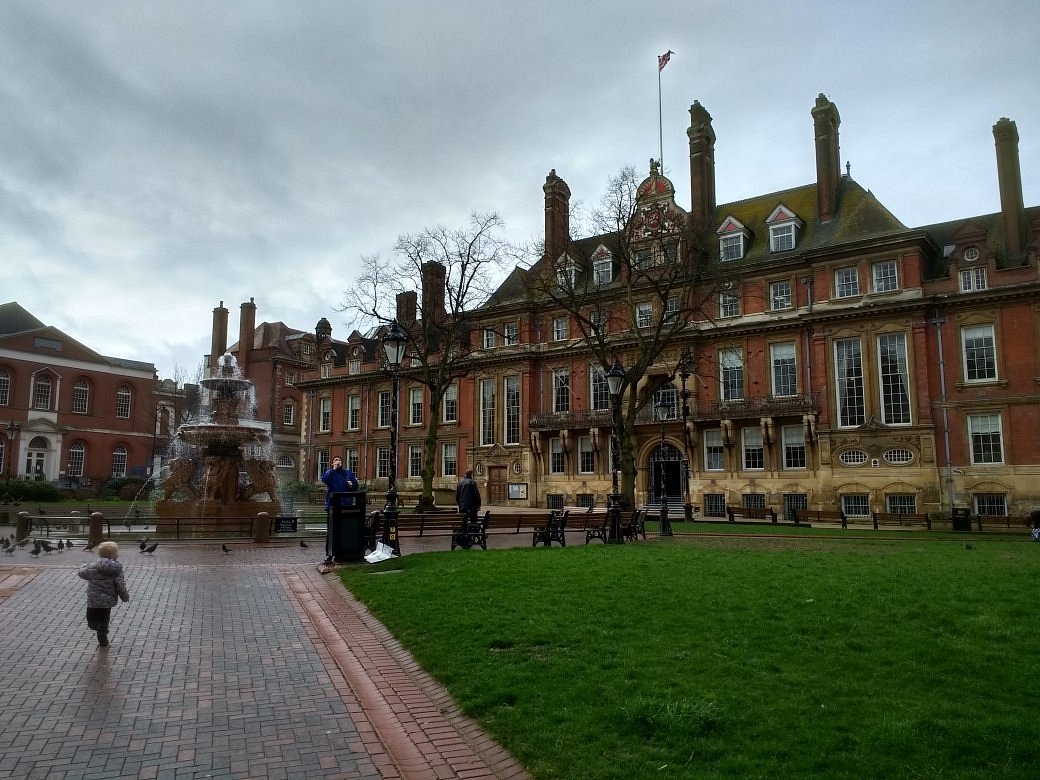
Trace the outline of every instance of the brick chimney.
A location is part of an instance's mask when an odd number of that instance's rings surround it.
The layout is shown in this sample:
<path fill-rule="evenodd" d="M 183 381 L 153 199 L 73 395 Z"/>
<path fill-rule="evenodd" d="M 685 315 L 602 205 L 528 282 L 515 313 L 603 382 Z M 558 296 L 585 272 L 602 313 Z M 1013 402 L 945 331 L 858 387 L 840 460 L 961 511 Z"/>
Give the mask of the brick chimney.
<path fill-rule="evenodd" d="M 695 101 L 690 108 L 691 124 L 687 131 L 690 147 L 691 217 L 694 223 L 704 227 L 713 221 L 716 204 L 714 149 L 716 138 L 712 125 L 712 117 L 699 102 Z"/>
<path fill-rule="evenodd" d="M 228 309 L 224 307 L 222 300 L 213 311 L 211 343 L 211 351 L 207 361 L 211 373 L 215 372 L 220 358 L 227 350 Z"/>
<path fill-rule="evenodd" d="M 397 293 L 396 300 L 396 318 L 399 324 L 405 327 L 416 322 L 417 304 L 417 294 L 414 290 Z"/>
<path fill-rule="evenodd" d="M 566 182 L 557 176 L 555 169 L 552 169 L 546 178 L 543 190 L 545 197 L 545 254 L 555 261 L 565 250 L 570 239 L 569 230 L 569 203 L 571 192 Z"/>
<path fill-rule="evenodd" d="M 245 372 L 250 359 L 254 340 L 256 308 L 253 298 L 250 298 L 249 303 L 241 303 L 239 346 L 237 358 L 240 369 Z"/>
<path fill-rule="evenodd" d="M 840 118 L 837 108 L 824 94 L 820 93 L 811 112 L 814 121 L 819 217 L 822 222 L 829 222 L 836 214 L 839 185 L 841 176 L 840 169 L 839 134 Z"/>
<path fill-rule="evenodd" d="M 1019 154 L 1019 136 L 1016 123 L 1004 116 L 992 128 L 995 141 L 999 192 L 1001 207 L 1001 221 L 1003 232 L 1004 249 L 1007 255 L 1014 257 L 1021 255 L 1026 245 L 1026 222 L 1025 218 Z"/>
<path fill-rule="evenodd" d="M 446 270 L 444 265 L 435 261 L 428 261 L 421 266 L 422 288 L 422 310 L 424 319 L 429 319 L 432 323 L 441 320 L 445 317 L 445 296 Z M 416 321 L 413 315 L 411 322 Z"/>

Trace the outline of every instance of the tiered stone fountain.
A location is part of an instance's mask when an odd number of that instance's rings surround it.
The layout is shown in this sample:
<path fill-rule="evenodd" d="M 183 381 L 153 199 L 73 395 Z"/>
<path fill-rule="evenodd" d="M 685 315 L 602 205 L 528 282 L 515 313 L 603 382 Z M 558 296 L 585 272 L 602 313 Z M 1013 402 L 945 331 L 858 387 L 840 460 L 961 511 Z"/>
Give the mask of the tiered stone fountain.
<path fill-rule="evenodd" d="M 175 437 L 175 455 L 162 482 L 161 498 L 155 503 L 156 514 L 165 518 L 252 518 L 262 511 L 276 517 L 280 510 L 275 472 L 269 455 L 271 435 L 263 424 L 249 418 L 254 394 L 253 383 L 242 375 L 232 354 L 226 354 L 221 358 L 216 375 L 201 380 L 203 409 L 202 418 L 209 417 L 209 422 L 180 425 Z M 248 405 L 246 412 L 240 413 L 239 408 L 245 401 Z"/>

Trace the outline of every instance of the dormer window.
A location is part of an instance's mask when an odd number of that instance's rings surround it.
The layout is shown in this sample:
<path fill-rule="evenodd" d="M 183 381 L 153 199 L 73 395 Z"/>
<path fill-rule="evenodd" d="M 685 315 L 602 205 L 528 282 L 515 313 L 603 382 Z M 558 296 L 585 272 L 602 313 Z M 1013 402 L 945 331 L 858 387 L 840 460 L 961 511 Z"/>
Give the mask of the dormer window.
<path fill-rule="evenodd" d="M 593 284 L 597 286 L 608 284 L 613 281 L 613 259 L 609 251 L 603 247 L 599 247 L 592 256 L 592 266 Z"/>
<path fill-rule="evenodd" d="M 573 260 L 564 256 L 557 261 L 556 270 L 557 283 L 559 287 L 565 290 L 573 290 L 576 284 L 577 278 L 577 267 Z"/>
<path fill-rule="evenodd" d="M 719 252 L 721 261 L 729 261 L 742 259 L 745 255 L 751 234 L 740 222 L 732 217 L 727 217 L 716 233 L 719 235 Z"/>
<path fill-rule="evenodd" d="M 776 253 L 789 251 L 794 249 L 797 243 L 798 236 L 804 224 L 791 210 L 781 204 L 777 206 L 766 220 L 770 237 L 770 253 Z"/>

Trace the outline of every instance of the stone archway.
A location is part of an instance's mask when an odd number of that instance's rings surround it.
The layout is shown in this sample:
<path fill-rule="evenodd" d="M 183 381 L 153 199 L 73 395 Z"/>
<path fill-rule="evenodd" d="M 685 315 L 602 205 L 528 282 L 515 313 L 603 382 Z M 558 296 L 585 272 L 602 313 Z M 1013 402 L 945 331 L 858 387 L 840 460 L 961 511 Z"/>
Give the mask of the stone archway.
<path fill-rule="evenodd" d="M 668 443 L 658 445 L 649 453 L 646 470 L 647 480 L 646 493 L 649 504 L 660 504 L 663 496 L 669 504 L 678 505 L 683 504 L 683 456 L 679 449 Z"/>

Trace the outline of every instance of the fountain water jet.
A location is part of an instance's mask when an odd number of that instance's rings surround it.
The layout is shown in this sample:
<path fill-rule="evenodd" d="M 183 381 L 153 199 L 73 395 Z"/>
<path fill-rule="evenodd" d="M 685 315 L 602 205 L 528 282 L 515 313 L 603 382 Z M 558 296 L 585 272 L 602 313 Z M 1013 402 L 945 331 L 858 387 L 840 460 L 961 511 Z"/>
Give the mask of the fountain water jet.
<path fill-rule="evenodd" d="M 154 505 L 159 517 L 235 518 L 255 517 L 261 511 L 276 517 L 280 510 L 275 473 L 269 454 L 271 436 L 265 426 L 245 417 L 252 405 L 253 383 L 242 375 L 233 356 L 229 353 L 222 356 L 215 375 L 199 381 L 203 389 L 204 416 L 208 408 L 209 422 L 182 424 L 175 435 L 175 453 L 162 484 L 162 496 Z M 248 405 L 247 413 L 240 413 L 239 408 L 245 400 Z"/>

